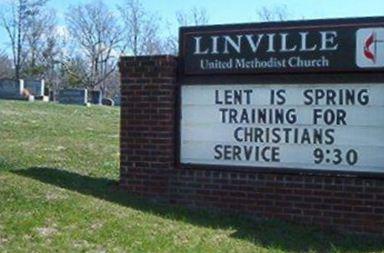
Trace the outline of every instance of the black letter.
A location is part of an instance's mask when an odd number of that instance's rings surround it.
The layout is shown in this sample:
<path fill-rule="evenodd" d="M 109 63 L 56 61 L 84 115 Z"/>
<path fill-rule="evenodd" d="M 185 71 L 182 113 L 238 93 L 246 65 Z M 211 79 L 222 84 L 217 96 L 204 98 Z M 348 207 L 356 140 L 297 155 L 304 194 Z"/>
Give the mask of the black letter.
<path fill-rule="evenodd" d="M 216 90 L 215 93 L 215 104 L 223 104 L 222 100 L 221 102 L 220 100 L 219 95 L 219 90 Z"/>
<path fill-rule="evenodd" d="M 307 100 L 309 101 L 304 101 L 304 104 L 307 105 L 311 105 L 313 103 L 313 99 L 310 94 L 313 93 L 313 90 L 305 90 L 304 92 L 304 96 L 306 100 Z"/>
<path fill-rule="evenodd" d="M 285 104 L 286 100 L 285 96 L 286 92 L 285 90 L 278 90 L 276 94 L 278 99 L 277 98 L 277 103 L 278 105 L 282 105 Z"/>
<path fill-rule="evenodd" d="M 222 145 L 216 145 L 214 149 L 215 150 L 215 154 L 214 158 L 218 160 L 222 158 L 222 154 L 221 149 L 222 149 Z"/>

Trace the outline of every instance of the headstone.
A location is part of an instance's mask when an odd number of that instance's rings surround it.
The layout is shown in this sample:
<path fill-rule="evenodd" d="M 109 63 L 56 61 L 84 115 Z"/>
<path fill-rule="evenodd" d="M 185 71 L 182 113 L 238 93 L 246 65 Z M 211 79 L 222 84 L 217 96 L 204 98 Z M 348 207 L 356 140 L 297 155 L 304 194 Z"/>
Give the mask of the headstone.
<path fill-rule="evenodd" d="M 102 101 L 102 105 L 109 106 L 114 106 L 114 101 L 111 99 L 107 98 L 103 98 Z"/>
<path fill-rule="evenodd" d="M 88 102 L 92 104 L 101 105 L 102 103 L 102 92 L 98 90 L 88 90 Z"/>
<path fill-rule="evenodd" d="M 57 92 L 53 91 L 55 90 L 50 90 L 49 93 L 49 100 L 50 102 L 54 102 L 58 100 L 57 97 Z"/>
<path fill-rule="evenodd" d="M 49 96 L 37 96 L 36 95 L 35 100 L 45 102 L 49 102 Z"/>
<path fill-rule="evenodd" d="M 114 102 L 115 107 L 116 106 L 120 106 L 121 104 L 121 96 L 120 95 L 115 95 L 117 96 L 114 96 L 113 100 Z"/>
<path fill-rule="evenodd" d="M 34 102 L 35 100 L 35 96 L 34 95 L 30 95 L 27 97 L 27 101 L 30 102 Z"/>
<path fill-rule="evenodd" d="M 59 98 L 59 103 L 64 104 L 69 104 L 86 105 L 88 101 L 88 93 L 86 89 L 62 89 L 64 90 L 60 90 L 59 93 L 58 100 Z"/>
<path fill-rule="evenodd" d="M 0 99 L 23 99 L 22 93 L 23 93 L 24 86 L 24 82 L 23 80 L 15 81 L 17 80 L 3 79 L 5 80 L 0 80 Z"/>
<path fill-rule="evenodd" d="M 35 96 L 35 97 L 39 97 L 44 96 L 44 90 L 45 84 L 44 80 L 24 80 L 24 88 L 27 89 L 30 93 L 31 94 Z"/>

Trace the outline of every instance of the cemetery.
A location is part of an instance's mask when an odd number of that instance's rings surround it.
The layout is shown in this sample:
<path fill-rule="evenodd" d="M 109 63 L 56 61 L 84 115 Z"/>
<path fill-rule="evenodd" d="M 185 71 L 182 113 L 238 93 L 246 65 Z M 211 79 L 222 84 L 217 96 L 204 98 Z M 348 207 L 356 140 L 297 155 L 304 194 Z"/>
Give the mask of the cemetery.
<path fill-rule="evenodd" d="M 36 97 L 36 99 L 46 102 L 51 101 L 55 101 L 54 95 L 53 91 L 48 92 L 49 96 L 46 95 L 45 90 L 45 84 L 44 80 L 21 80 L 18 82 L 10 80 L 0 80 L 0 99 L 6 99 L 21 100 L 34 101 Z M 115 104 L 114 100 L 103 97 L 102 92 L 98 90 L 74 89 L 67 88 L 59 90 L 57 97 L 59 103 L 64 104 L 91 105 L 101 105 L 114 106 Z M 118 102 L 116 105 L 118 106 Z"/>

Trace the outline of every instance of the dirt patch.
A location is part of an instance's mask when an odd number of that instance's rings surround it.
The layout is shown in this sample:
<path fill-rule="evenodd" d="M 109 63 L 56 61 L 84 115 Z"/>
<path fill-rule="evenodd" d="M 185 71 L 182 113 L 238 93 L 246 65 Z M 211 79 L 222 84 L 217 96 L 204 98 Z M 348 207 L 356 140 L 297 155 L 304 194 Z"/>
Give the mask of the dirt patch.
<path fill-rule="evenodd" d="M 8 241 L 8 239 L 0 236 L 0 246 L 5 245 Z"/>
<path fill-rule="evenodd" d="M 58 191 L 59 192 L 48 192 L 45 194 L 45 198 L 49 201 L 63 200 L 68 198 L 68 196 L 62 192 Z"/>
<path fill-rule="evenodd" d="M 59 231 L 56 228 L 52 227 L 44 227 L 40 228 L 37 228 L 36 230 L 40 236 L 47 237 L 49 237 L 54 235 Z"/>
<path fill-rule="evenodd" d="M 101 223 L 94 223 L 96 224 L 92 224 L 91 227 L 92 230 L 97 230 L 102 228 L 103 226 L 103 224 Z"/>

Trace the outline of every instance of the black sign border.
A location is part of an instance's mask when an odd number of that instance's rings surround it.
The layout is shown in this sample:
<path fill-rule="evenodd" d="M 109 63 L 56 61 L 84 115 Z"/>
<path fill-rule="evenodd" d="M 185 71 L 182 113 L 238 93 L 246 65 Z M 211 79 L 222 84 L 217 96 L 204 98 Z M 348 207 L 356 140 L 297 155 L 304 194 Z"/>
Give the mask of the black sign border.
<path fill-rule="evenodd" d="M 311 68 L 306 71 L 300 71 L 293 69 L 285 69 L 281 71 L 277 71 L 256 73 L 252 71 L 227 74 L 222 72 L 213 70 L 208 73 L 190 72 L 186 72 L 185 64 L 185 57 L 187 52 L 186 45 L 186 36 L 193 34 L 202 34 L 207 33 L 211 34 L 218 33 L 232 33 L 246 31 L 261 31 L 265 30 L 269 31 L 276 30 L 308 29 L 319 28 L 349 28 L 354 27 L 359 28 L 383 26 L 384 28 L 384 17 L 378 16 L 376 17 L 350 18 L 330 19 L 319 19 L 300 21 L 268 22 L 239 24 L 200 26 L 188 27 L 181 27 L 179 31 L 179 55 L 180 73 L 184 76 L 207 75 L 232 75 L 236 76 L 243 75 L 259 75 L 263 74 L 270 75 L 280 75 L 298 73 L 361 73 L 370 73 L 379 72 L 381 71 L 375 68 L 357 69 L 353 71 L 339 70 L 335 68 L 329 69 L 317 69 Z"/>
<path fill-rule="evenodd" d="M 175 144 L 176 148 L 175 165 L 177 169 L 191 169 L 205 171 L 214 171 L 232 173 L 240 172 L 253 174 L 257 173 L 278 174 L 308 176 L 316 176 L 371 179 L 384 179 L 384 172 L 333 170 L 319 169 L 272 167 L 220 165 L 188 163 L 181 163 L 181 131 L 182 109 L 182 101 L 181 86 L 186 85 L 199 85 L 203 84 L 210 85 L 251 84 L 291 84 L 295 85 L 300 84 L 336 84 L 345 83 L 349 84 L 376 83 L 384 85 L 384 71 L 380 71 L 369 69 L 363 69 L 363 71 L 345 71 L 339 72 L 335 71 L 303 72 L 285 71 L 274 73 L 248 73 L 226 74 L 221 73 L 215 74 L 204 74 L 192 75 L 184 72 L 184 36 L 186 32 L 196 32 L 196 28 L 201 31 L 212 32 L 213 30 L 222 29 L 217 32 L 228 31 L 225 29 L 237 29 L 241 28 L 246 30 L 250 27 L 254 28 L 259 27 L 279 29 L 286 29 L 287 26 L 295 26 L 295 28 L 302 28 L 305 26 L 313 26 L 317 25 L 329 27 L 338 23 L 345 26 L 367 27 L 372 26 L 384 25 L 384 16 L 382 17 L 348 18 L 332 19 L 322 19 L 302 21 L 273 22 L 219 25 L 192 27 L 181 27 L 179 31 L 179 51 L 177 75 L 176 120 L 176 133 Z"/>

